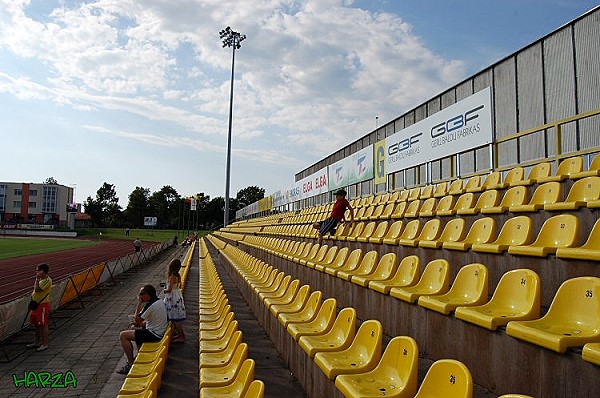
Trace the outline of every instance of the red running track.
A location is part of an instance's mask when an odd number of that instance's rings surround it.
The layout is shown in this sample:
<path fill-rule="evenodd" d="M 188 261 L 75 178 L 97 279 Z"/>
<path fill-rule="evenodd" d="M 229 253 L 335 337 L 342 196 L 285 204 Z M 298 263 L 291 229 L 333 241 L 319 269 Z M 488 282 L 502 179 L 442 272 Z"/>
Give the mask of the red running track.
<path fill-rule="evenodd" d="M 35 276 L 35 270 L 38 263 L 48 263 L 50 268 L 49 275 L 56 282 L 66 279 L 69 275 L 77 273 L 98 264 L 126 256 L 133 252 L 131 241 L 115 240 L 106 240 L 94 246 L 21 257 L 4 260 L 0 260 L 0 304 L 10 301 L 18 297 L 32 293 Z M 148 249 L 155 244 L 143 244 L 143 249 Z"/>

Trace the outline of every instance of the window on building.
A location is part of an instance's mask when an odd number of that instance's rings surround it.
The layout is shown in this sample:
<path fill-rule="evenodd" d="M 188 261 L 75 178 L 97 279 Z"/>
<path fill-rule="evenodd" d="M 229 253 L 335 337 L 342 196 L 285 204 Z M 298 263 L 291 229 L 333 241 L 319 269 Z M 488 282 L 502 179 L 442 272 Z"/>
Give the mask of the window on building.
<path fill-rule="evenodd" d="M 21 196 L 22 194 L 22 189 L 14 189 L 14 195 L 17 196 Z"/>
<path fill-rule="evenodd" d="M 29 202 L 29 204 L 28 205 L 30 209 L 33 208 L 37 208 L 37 202 Z"/>
<path fill-rule="evenodd" d="M 13 207 L 16 208 L 20 208 L 21 206 L 21 202 L 20 200 L 17 200 L 13 201 Z"/>
<path fill-rule="evenodd" d="M 37 196 L 37 190 L 30 190 L 29 196 L 31 197 L 33 196 Z"/>
<path fill-rule="evenodd" d="M 57 213 L 57 187 L 53 186 L 44 186 L 42 194 L 42 213 Z"/>
<path fill-rule="evenodd" d="M 5 203 L 6 197 L 5 199 L 6 193 L 6 185 L 0 185 L 0 211 L 5 211 Z"/>

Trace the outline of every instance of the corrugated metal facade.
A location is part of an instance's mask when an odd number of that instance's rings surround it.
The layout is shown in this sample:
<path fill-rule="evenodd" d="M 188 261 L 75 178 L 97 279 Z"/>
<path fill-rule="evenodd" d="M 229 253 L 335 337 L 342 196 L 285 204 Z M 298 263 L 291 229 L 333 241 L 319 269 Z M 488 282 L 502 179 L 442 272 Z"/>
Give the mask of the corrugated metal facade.
<path fill-rule="evenodd" d="M 296 181 L 331 163 L 419 121 L 487 87 L 492 89 L 493 124 L 495 139 L 501 139 L 519 132 L 583 112 L 600 108 L 600 7 L 562 27 L 558 30 L 526 47 L 409 111 L 318 163 L 319 167 L 311 166 L 296 175 Z M 402 171 L 389 176 L 387 189 L 391 190 L 490 170 L 492 163 L 490 148 L 484 147 Z M 506 167 L 522 162 L 532 161 L 556 155 L 555 140 L 555 131 L 549 130 L 499 144 L 494 162 L 497 167 Z M 600 146 L 600 115 L 562 127 L 562 153 L 566 153 Z M 352 191 L 375 191 L 363 184 Z"/>

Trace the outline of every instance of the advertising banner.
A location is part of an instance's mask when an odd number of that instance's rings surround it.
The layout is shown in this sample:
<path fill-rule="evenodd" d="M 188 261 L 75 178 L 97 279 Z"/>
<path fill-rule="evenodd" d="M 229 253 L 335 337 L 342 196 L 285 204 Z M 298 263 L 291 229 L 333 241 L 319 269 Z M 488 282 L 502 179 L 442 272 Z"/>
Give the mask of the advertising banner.
<path fill-rule="evenodd" d="M 334 190 L 373 178 L 373 146 L 370 145 L 339 161 L 333 164 L 328 167 L 329 185 L 329 190 Z"/>
<path fill-rule="evenodd" d="M 384 184 L 387 182 L 386 163 L 386 144 L 384 139 L 374 144 L 374 184 Z"/>
<path fill-rule="evenodd" d="M 491 91 L 488 87 L 428 117 L 386 138 L 386 173 L 392 173 L 434 160 L 438 159 L 491 143 L 493 139 L 491 111 Z"/>
<path fill-rule="evenodd" d="M 299 193 L 300 199 L 305 199 L 324 193 L 328 192 L 328 175 L 327 166 L 317 172 L 297 182 L 294 189 L 299 188 Z M 299 199 L 295 199 L 291 201 L 299 200 Z"/>
<path fill-rule="evenodd" d="M 157 217 L 144 217 L 144 226 L 156 226 L 157 224 Z"/>

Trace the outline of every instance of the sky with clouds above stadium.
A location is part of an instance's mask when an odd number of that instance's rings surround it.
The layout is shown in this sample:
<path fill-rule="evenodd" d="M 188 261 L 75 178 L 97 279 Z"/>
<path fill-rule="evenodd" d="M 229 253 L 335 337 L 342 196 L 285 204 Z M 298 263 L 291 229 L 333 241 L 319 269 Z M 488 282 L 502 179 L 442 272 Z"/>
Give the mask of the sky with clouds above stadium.
<path fill-rule="evenodd" d="M 376 117 L 380 126 L 429 98 L 552 31 L 598 5 L 596 1 L 580 0 L 371 0 L 217 0 L 0 0 L 0 128 L 1 144 L 0 181 L 41 182 L 51 176 L 64 185 L 76 186 L 76 200 L 81 203 L 105 182 L 115 185 L 122 207 L 136 185 L 155 190 L 170 184 L 183 196 L 203 192 L 211 196 L 224 196 L 231 64 L 231 50 L 222 47 L 218 32 L 227 26 L 248 36 L 236 53 L 233 125 L 231 196 L 244 187 L 257 184 L 269 194 L 292 185 L 295 173 L 375 129 Z"/>

